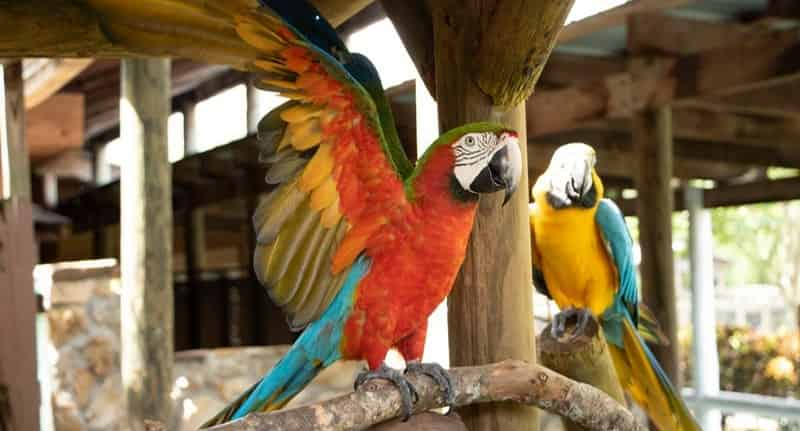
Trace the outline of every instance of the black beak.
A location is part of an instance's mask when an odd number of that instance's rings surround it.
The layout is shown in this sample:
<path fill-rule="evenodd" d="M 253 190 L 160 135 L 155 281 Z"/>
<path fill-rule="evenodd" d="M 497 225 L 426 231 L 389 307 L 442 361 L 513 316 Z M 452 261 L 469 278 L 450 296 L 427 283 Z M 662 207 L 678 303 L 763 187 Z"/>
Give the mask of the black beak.
<path fill-rule="evenodd" d="M 502 190 L 505 190 L 503 205 L 507 203 L 518 187 L 519 179 L 519 175 L 521 171 L 521 155 L 518 148 L 514 142 L 510 142 L 495 153 L 489 163 L 472 182 L 470 188 L 473 192 L 480 193 L 490 193 Z"/>

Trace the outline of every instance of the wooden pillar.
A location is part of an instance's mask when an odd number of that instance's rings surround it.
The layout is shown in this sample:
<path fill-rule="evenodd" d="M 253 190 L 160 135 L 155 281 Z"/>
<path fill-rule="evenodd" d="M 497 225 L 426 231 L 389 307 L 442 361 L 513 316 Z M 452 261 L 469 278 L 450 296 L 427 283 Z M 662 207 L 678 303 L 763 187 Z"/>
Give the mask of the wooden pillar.
<path fill-rule="evenodd" d="M 3 426 L 11 426 L 10 431 L 39 430 L 39 416 L 40 396 L 37 372 L 35 333 L 36 304 L 33 282 L 33 267 L 35 263 L 29 158 L 25 142 L 24 123 L 24 94 L 21 62 L 0 66 L 0 181 L 2 188 L 0 203 L 0 398 L 8 398 L 0 401 L 0 411 L 7 407 L 9 411 L 0 414 L 11 417 L 0 417 Z"/>
<path fill-rule="evenodd" d="M 482 0 L 465 3 L 452 0 L 442 0 L 430 3 L 435 64 L 435 92 L 438 104 L 441 130 L 445 131 L 467 123 L 487 120 L 501 123 L 517 131 L 520 139 L 523 165 L 527 166 L 525 106 L 523 102 L 529 95 L 552 48 L 572 2 L 514 0 L 510 1 Z M 482 196 L 465 261 L 448 301 L 450 366 L 483 364 L 511 358 L 534 362 L 536 358 L 532 305 L 530 240 L 527 214 L 529 198 L 528 179 L 523 174 L 516 195 L 505 207 L 501 206 L 502 195 Z M 500 430 L 535 430 L 539 427 L 536 409 L 517 405 L 485 404 L 458 410 L 469 429 L 485 431 Z"/>
<path fill-rule="evenodd" d="M 693 332 L 692 343 L 693 371 L 696 394 L 697 398 L 719 395 L 719 361 L 716 334 L 714 268 L 712 247 L 713 243 L 711 213 L 703 207 L 703 190 L 687 184 L 684 190 L 684 200 L 689 213 L 689 245 L 692 301 L 692 322 Z M 721 411 L 701 407 L 696 410 L 696 415 L 703 431 L 721 431 Z"/>
<path fill-rule="evenodd" d="M 121 358 L 122 378 L 130 430 L 144 430 L 144 419 L 170 420 L 172 401 L 169 395 L 172 388 L 173 336 L 172 226 L 171 175 L 167 152 L 167 121 L 169 113 L 170 64 L 167 59 L 127 59 L 122 61 L 121 135 L 123 140 L 124 154 L 121 175 L 121 278 L 122 284 L 121 307 Z"/>
<path fill-rule="evenodd" d="M 247 87 L 247 105 L 246 109 L 247 121 L 247 130 L 248 134 L 256 133 L 259 121 L 261 120 L 260 96 L 259 91 L 252 82 L 248 82 Z"/>
<path fill-rule="evenodd" d="M 184 157 L 188 157 L 199 152 L 200 152 L 197 132 L 196 127 L 197 126 L 196 119 L 196 104 L 193 100 L 183 105 L 182 109 L 183 119 L 184 143 Z"/>
<path fill-rule="evenodd" d="M 653 310 L 658 321 L 670 341 L 669 346 L 653 346 L 653 350 L 658 360 L 676 386 L 680 388 L 680 378 L 678 368 L 676 302 L 672 245 L 672 214 L 674 206 L 671 184 L 672 174 L 673 146 L 671 110 L 668 106 L 644 110 L 634 115 L 632 122 L 632 130 L 635 159 L 635 183 L 637 191 L 637 208 L 641 253 L 642 298 L 644 303 Z"/>

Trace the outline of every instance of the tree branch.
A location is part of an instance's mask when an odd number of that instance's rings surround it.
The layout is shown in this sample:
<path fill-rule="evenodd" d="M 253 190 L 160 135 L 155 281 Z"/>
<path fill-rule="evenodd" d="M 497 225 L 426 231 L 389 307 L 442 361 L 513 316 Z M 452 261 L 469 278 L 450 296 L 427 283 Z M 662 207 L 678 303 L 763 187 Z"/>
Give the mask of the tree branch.
<path fill-rule="evenodd" d="M 588 385 L 571 380 L 545 367 L 516 360 L 509 360 L 499 363 L 481 366 L 455 368 L 450 370 L 456 395 L 456 406 L 490 402 L 511 402 L 533 405 L 566 418 L 592 431 L 645 431 L 644 427 L 636 421 L 631 413 L 603 392 Z M 372 426 L 399 416 L 401 412 L 400 395 L 393 386 L 379 381 L 372 381 L 362 390 L 316 404 L 270 413 L 255 413 L 233 422 L 212 427 L 210 431 L 302 430 L 337 431 L 351 431 L 364 430 Z M 418 391 L 419 399 L 415 406 L 416 413 L 445 406 L 443 395 L 438 385 L 426 376 L 418 377 L 410 374 L 409 379 Z"/>

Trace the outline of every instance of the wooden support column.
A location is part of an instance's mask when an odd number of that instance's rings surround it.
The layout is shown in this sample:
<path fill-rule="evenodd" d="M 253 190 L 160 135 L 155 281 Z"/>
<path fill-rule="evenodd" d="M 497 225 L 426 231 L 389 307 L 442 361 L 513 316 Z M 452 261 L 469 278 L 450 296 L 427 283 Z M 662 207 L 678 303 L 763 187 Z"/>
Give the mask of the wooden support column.
<path fill-rule="evenodd" d="M 653 346 L 653 350 L 658 360 L 676 386 L 680 388 L 680 382 L 678 369 L 676 299 L 674 280 L 674 267 L 672 247 L 672 213 L 674 206 L 674 195 L 671 187 L 673 151 L 673 141 L 671 125 L 671 107 L 660 107 L 647 109 L 635 115 L 632 120 L 632 131 L 635 160 L 635 184 L 638 192 L 637 207 L 641 253 L 642 298 L 644 303 L 653 310 L 658 321 L 670 341 L 670 346 Z"/>
<path fill-rule="evenodd" d="M 144 430 L 144 419 L 167 421 L 171 418 L 172 401 L 169 394 L 172 388 L 173 334 L 172 226 L 171 173 L 167 152 L 167 121 L 170 110 L 170 65 L 167 59 L 127 59 L 122 61 L 122 96 L 120 110 L 121 135 L 123 140 L 124 154 L 121 175 L 121 273 L 122 285 L 121 308 L 121 358 L 122 378 L 130 430 Z"/>
<path fill-rule="evenodd" d="M 489 120 L 501 123 L 517 131 L 521 144 L 523 165 L 527 166 L 524 100 L 528 97 L 546 61 L 572 2 L 568 1 L 510 1 L 480 0 L 466 3 L 450 0 L 430 2 L 436 76 L 435 89 L 442 132 L 470 122 Z M 529 199 L 527 176 L 522 175 L 517 194 L 504 208 L 501 194 L 482 196 L 465 261 L 448 301 L 448 316 L 451 366 L 484 364 L 511 358 L 535 362 L 536 356 L 533 324 L 530 243 L 527 211 Z M 539 427 L 536 409 L 505 404 L 474 405 L 459 411 L 469 429 L 482 431 L 505 430 L 533 431 Z M 395 26 L 404 24 L 394 20 Z"/>
<path fill-rule="evenodd" d="M 196 101 L 190 101 L 182 106 L 184 137 L 184 157 L 188 157 L 199 152 L 200 152 L 197 132 L 196 111 Z"/>
<path fill-rule="evenodd" d="M 40 398 L 37 370 L 35 332 L 36 303 L 33 282 L 33 267 L 35 263 L 29 157 L 25 142 L 24 123 L 24 95 L 21 63 L 17 62 L 0 66 L 0 182 L 2 186 L 0 197 L 0 416 L 0 427 L 10 426 L 10 431 L 39 430 Z"/>
<path fill-rule="evenodd" d="M 711 213 L 703 207 L 703 190 L 687 184 L 684 188 L 684 200 L 689 213 L 689 245 L 692 301 L 692 326 L 693 330 L 692 345 L 692 359 L 695 389 L 697 398 L 719 395 L 719 357 L 717 348 L 715 306 L 714 268 L 712 247 L 713 239 Z M 706 431 L 721 431 L 721 411 L 700 407 L 695 412 L 702 429 Z"/>
<path fill-rule="evenodd" d="M 247 88 L 246 93 L 247 104 L 246 108 L 247 112 L 246 114 L 247 118 L 247 128 L 248 134 L 256 133 L 259 121 L 261 120 L 260 96 L 259 91 L 252 82 L 248 82 L 246 88 Z"/>

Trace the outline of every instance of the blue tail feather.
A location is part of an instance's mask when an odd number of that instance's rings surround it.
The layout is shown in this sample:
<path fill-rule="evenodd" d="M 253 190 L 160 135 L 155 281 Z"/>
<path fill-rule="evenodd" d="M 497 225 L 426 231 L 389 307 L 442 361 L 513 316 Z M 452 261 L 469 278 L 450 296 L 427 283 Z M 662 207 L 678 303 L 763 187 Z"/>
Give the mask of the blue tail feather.
<path fill-rule="evenodd" d="M 303 389 L 318 373 L 341 358 L 340 344 L 342 340 L 344 324 L 350 314 L 358 284 L 369 269 L 369 260 L 362 256 L 353 264 L 341 289 L 333 301 L 320 318 L 309 325 L 286 354 L 264 378 L 257 383 L 224 410 L 204 425 L 203 428 L 237 419 L 255 411 L 269 411 L 281 408 Z"/>

